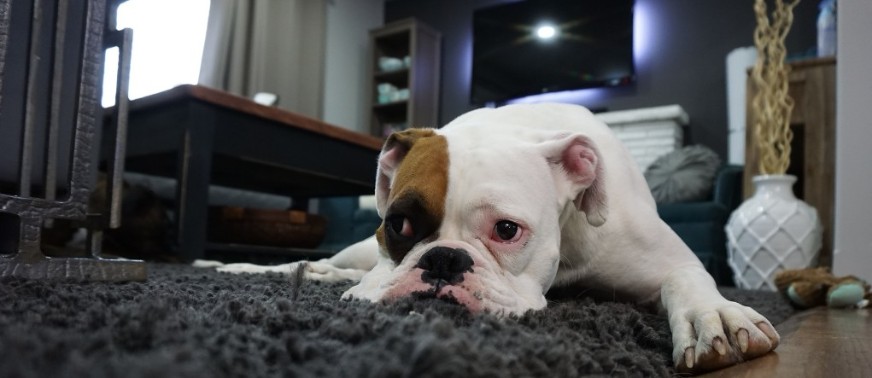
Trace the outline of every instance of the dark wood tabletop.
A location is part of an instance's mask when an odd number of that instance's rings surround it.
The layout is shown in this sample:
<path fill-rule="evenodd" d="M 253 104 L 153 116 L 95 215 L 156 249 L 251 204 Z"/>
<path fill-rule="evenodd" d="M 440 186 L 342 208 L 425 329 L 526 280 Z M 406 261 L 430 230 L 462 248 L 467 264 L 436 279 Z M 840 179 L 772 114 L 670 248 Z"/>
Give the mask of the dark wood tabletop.
<path fill-rule="evenodd" d="M 169 90 L 131 101 L 131 112 L 147 111 L 154 107 L 163 107 L 170 103 L 188 101 L 194 99 L 241 113 L 275 121 L 288 127 L 302 129 L 317 133 L 374 150 L 380 150 L 383 140 L 373 136 L 356 132 L 296 113 L 271 106 L 261 105 L 247 98 L 231 94 L 227 92 L 200 85 L 180 85 Z"/>
<path fill-rule="evenodd" d="M 130 102 L 125 165 L 125 171 L 175 178 L 178 182 L 175 199 L 178 228 L 178 248 L 186 259 L 204 258 L 209 186 L 215 185 L 282 195 L 292 198 L 296 208 L 305 209 L 310 198 L 366 195 L 374 193 L 377 160 L 382 144 L 382 139 L 334 126 L 316 119 L 274 107 L 260 105 L 249 99 L 199 85 L 184 85 Z M 106 157 L 115 146 L 104 140 L 103 153 Z"/>
<path fill-rule="evenodd" d="M 207 169 L 210 183 L 225 186 L 290 196 L 314 197 L 373 194 L 376 169 L 376 160 L 382 145 L 382 139 L 349 130 L 290 111 L 258 104 L 249 99 L 206 87 L 194 85 L 183 85 L 170 90 L 132 101 L 130 105 L 127 153 L 127 171 L 178 178 L 184 161 L 195 162 L 202 155 L 207 155 L 205 165 L 195 164 Z"/>

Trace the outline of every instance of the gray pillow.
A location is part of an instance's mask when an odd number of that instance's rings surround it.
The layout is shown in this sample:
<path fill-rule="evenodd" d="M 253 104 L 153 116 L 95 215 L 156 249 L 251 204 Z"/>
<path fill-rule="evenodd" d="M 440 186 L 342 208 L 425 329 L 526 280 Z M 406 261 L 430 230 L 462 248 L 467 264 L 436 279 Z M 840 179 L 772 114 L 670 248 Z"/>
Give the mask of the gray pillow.
<path fill-rule="evenodd" d="M 716 153 L 709 148 L 699 145 L 684 147 L 665 154 L 655 160 L 646 170 L 644 174 L 656 203 L 663 204 L 681 202 L 700 201 L 708 198 L 713 188 L 714 180 L 721 163 L 720 159 Z"/>

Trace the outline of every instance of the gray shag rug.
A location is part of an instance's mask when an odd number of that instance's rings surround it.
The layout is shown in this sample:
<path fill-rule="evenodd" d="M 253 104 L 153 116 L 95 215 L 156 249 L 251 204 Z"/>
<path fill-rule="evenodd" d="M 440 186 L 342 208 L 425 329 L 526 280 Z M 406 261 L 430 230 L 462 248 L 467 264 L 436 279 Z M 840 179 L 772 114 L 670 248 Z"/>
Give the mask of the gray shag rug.
<path fill-rule="evenodd" d="M 458 306 L 437 300 L 406 300 L 386 306 L 338 299 L 350 283 L 334 284 L 298 280 L 282 275 L 234 275 L 181 265 L 149 264 L 149 279 L 142 283 L 66 283 L 9 279 L 0 279 L 0 377 L 261 377 L 284 376 L 313 377 L 567 377 L 591 375 L 672 376 L 671 341 L 666 317 L 629 304 L 597 301 L 583 297 L 553 300 L 546 309 L 503 320 L 489 315 L 470 315 Z M 757 309 L 777 325 L 795 311 L 778 294 L 725 289 L 725 295 Z"/>

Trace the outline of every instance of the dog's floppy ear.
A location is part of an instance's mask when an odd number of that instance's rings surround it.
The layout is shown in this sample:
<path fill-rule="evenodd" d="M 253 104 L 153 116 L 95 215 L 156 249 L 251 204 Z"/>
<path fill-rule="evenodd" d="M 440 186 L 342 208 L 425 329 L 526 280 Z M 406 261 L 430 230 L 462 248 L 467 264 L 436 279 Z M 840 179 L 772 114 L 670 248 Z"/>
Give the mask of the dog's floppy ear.
<path fill-rule="evenodd" d="M 603 187 L 604 171 L 601 156 L 594 142 L 586 136 L 581 134 L 562 134 L 551 140 L 542 143 L 541 148 L 555 175 L 555 181 L 561 194 L 571 197 L 577 209 L 584 212 L 589 223 L 594 226 L 599 226 L 606 222 L 608 214 L 606 195 Z"/>
<path fill-rule="evenodd" d="M 378 171 L 376 179 L 376 197 L 378 214 L 383 218 L 387 208 L 387 202 L 393 182 L 394 175 L 405 157 L 419 139 L 434 136 L 435 132 L 431 129 L 417 128 L 413 128 L 391 134 L 384 144 L 378 160 Z"/>

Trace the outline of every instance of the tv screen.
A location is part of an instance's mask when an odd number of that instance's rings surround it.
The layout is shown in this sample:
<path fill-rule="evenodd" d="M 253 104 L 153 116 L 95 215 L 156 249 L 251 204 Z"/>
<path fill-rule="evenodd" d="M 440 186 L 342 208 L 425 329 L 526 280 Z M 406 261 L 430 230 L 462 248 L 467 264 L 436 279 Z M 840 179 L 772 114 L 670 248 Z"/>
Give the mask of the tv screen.
<path fill-rule="evenodd" d="M 471 95 L 472 103 L 478 105 L 543 93 L 584 88 L 627 85 L 634 81 L 633 46 L 633 0 L 529 0 L 503 4 L 476 10 L 473 15 L 473 49 Z"/>

